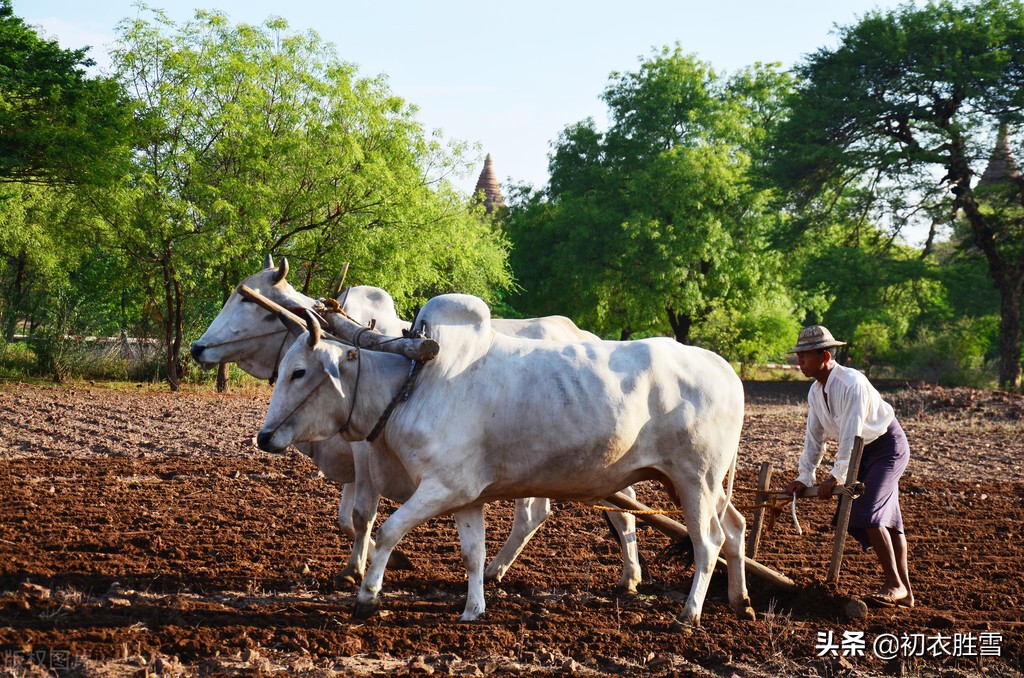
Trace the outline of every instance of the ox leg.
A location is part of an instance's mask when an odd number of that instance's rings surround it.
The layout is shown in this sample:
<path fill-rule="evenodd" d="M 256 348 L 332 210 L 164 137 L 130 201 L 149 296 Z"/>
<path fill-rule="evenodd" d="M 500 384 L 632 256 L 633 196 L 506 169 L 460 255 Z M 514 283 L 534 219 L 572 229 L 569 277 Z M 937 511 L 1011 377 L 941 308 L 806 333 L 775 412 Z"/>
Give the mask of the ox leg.
<path fill-rule="evenodd" d="M 371 537 L 371 532 L 376 516 L 381 495 L 372 479 L 369 448 L 361 444 L 353 444 L 352 449 L 355 481 L 344 487 L 350 496 L 349 518 L 353 525 L 353 543 L 347 566 L 335 578 L 336 585 L 340 588 L 359 583 L 374 552 L 374 543 Z"/>
<path fill-rule="evenodd" d="M 731 606 L 739 618 L 745 620 L 754 620 L 756 616 L 748 596 L 745 578 L 745 520 L 743 516 L 733 505 L 730 501 L 726 501 L 721 520 L 725 538 L 721 553 L 727 563 L 728 577 L 729 600 Z"/>
<path fill-rule="evenodd" d="M 685 484 L 676 483 L 676 488 L 693 488 L 688 494 L 681 495 L 685 521 L 693 544 L 694 556 L 694 574 L 688 598 L 683 610 L 674 622 L 673 627 L 684 633 L 691 633 L 695 627 L 699 627 L 702 609 L 718 555 L 725 540 L 725 536 L 716 509 L 714 490 L 709 487 L 704 478 Z"/>
<path fill-rule="evenodd" d="M 366 619 L 373 615 L 380 606 L 378 595 L 381 589 L 388 560 L 399 541 L 410 531 L 433 517 L 449 512 L 467 502 L 453 499 L 452 494 L 442 483 L 423 481 L 406 503 L 402 505 L 382 524 L 377 533 L 375 556 L 366 571 L 356 602 L 353 615 L 357 619 Z"/>
<path fill-rule="evenodd" d="M 368 561 L 373 557 L 375 551 L 371 533 L 380 499 L 380 495 L 371 482 L 364 482 L 362 478 L 357 478 L 351 517 L 354 528 L 353 544 L 347 566 L 335 577 L 335 583 L 339 588 L 350 585 L 358 584 L 366 570 Z"/>
<path fill-rule="evenodd" d="M 634 515 L 618 511 L 609 511 L 607 515 L 615 530 L 619 539 L 622 551 L 623 561 L 623 569 L 620 581 L 616 588 L 616 592 L 622 594 L 637 594 L 637 586 L 642 582 L 642 569 L 639 562 L 636 529 L 636 519 Z M 630 486 L 621 491 L 630 498 L 636 499 L 635 490 Z M 610 504 L 604 503 L 602 505 L 615 508 Z"/>
<path fill-rule="evenodd" d="M 369 446 L 363 443 L 353 443 L 352 449 L 355 481 L 343 487 L 342 504 L 348 496 L 348 518 L 353 526 L 353 544 L 347 565 L 335 578 L 335 583 L 338 588 L 344 588 L 350 585 L 358 584 L 367 568 L 367 563 L 374 558 L 375 543 L 371 535 L 381 497 L 381 493 L 374 482 L 371 470 L 371 458 L 372 452 Z M 396 549 L 391 555 L 390 566 L 401 569 L 412 569 L 412 563 L 406 555 Z"/>
<path fill-rule="evenodd" d="M 355 490 L 352 483 L 347 483 L 342 485 L 341 497 L 338 510 L 338 522 L 341 533 L 352 539 L 355 539 L 355 532 L 352 516 Z"/>
<path fill-rule="evenodd" d="M 466 606 L 459 620 L 464 622 L 477 620 L 485 611 L 484 587 L 485 535 L 484 512 L 483 506 L 459 510 L 454 515 L 460 538 L 464 563 L 467 573 L 468 588 Z"/>
<path fill-rule="evenodd" d="M 515 500 L 515 508 L 513 524 L 508 537 L 504 545 L 488 565 L 484 573 L 484 580 L 499 582 L 530 540 L 534 536 L 549 514 L 551 509 L 550 499 L 544 498 L 524 498 Z"/>

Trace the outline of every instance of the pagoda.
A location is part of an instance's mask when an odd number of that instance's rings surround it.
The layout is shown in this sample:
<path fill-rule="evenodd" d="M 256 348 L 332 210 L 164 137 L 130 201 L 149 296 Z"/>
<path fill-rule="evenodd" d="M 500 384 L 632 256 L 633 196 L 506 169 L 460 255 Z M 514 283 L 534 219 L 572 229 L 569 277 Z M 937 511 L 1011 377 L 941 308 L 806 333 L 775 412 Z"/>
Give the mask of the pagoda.
<path fill-rule="evenodd" d="M 505 206 L 504 199 L 494 171 L 492 158 L 490 154 L 487 154 L 483 167 L 474 190 L 474 194 L 483 192 L 484 196 L 483 202 L 487 214 L 491 214 L 496 208 Z"/>
<path fill-rule="evenodd" d="M 1020 174 L 1010 150 L 1008 138 L 1008 128 L 1006 124 L 1001 124 L 999 130 L 996 145 L 991 155 L 987 166 L 979 180 L 976 187 L 990 186 L 1009 181 L 1019 181 Z"/>

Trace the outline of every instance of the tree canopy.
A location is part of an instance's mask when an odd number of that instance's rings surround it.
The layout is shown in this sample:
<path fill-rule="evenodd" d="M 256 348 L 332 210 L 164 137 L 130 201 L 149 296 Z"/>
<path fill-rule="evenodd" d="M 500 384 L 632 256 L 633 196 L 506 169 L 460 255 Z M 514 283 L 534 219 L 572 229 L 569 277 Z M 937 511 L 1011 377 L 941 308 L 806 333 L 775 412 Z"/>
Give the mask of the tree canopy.
<path fill-rule="evenodd" d="M 383 80 L 362 78 L 313 32 L 293 33 L 282 19 L 272 19 L 260 26 L 232 25 L 223 14 L 200 11 L 192 21 L 178 27 L 154 9 L 150 15 L 121 23 L 121 45 L 113 52 L 114 70 L 134 101 L 136 155 L 127 180 L 114 195 L 97 192 L 92 202 L 113 233 L 112 243 L 139 265 L 139 272 L 155 300 L 164 329 L 170 385 L 175 389 L 188 311 L 209 307 L 211 290 L 219 300 L 269 252 L 290 256 L 302 287 L 326 290 L 342 261 L 351 261 L 357 278 L 387 287 L 402 307 L 454 286 L 488 297 L 509 282 L 501 236 L 471 212 L 443 177 L 460 160 L 415 121 L 415 108 L 390 92 Z M 221 283 L 220 290 L 203 283 L 212 279 Z"/>
<path fill-rule="evenodd" d="M 0 0 L 0 98 L 0 181 L 73 182 L 97 180 L 102 158 L 127 150 L 122 133 L 125 122 L 124 98 L 117 82 L 106 77 L 88 77 L 85 70 L 95 62 L 87 57 L 88 48 L 73 50 L 62 49 L 57 42 L 40 37 L 37 32 L 13 14 L 11 0 Z"/>
<path fill-rule="evenodd" d="M 1021 377 L 1021 307 L 1024 273 L 1024 180 L 1008 174 L 992 190 L 978 181 L 994 150 L 999 130 L 1019 130 L 1024 112 L 1024 6 L 1017 0 L 981 0 L 972 3 L 943 0 L 920 7 L 909 4 L 888 12 L 870 11 L 859 22 L 840 31 L 838 48 L 818 50 L 797 70 L 801 80 L 790 102 L 789 116 L 772 140 L 775 183 L 795 196 L 800 211 L 854 200 L 868 220 L 897 233 L 908 224 L 923 223 L 934 231 L 947 225 L 963 245 L 981 251 L 1001 298 L 1000 383 L 1018 388 Z"/>
<path fill-rule="evenodd" d="M 747 175 L 765 131 L 773 123 L 790 80 L 775 67 L 756 65 L 730 78 L 720 77 L 705 63 L 677 47 L 656 52 L 633 72 L 613 73 L 602 97 L 609 109 L 610 127 L 602 133 L 591 118 L 567 127 L 555 143 L 550 162 L 550 183 L 544 191 L 521 190 L 512 195 L 507 225 L 514 246 L 512 262 L 524 290 L 516 299 L 522 310 L 532 313 L 570 312 L 577 321 L 606 335 L 639 336 L 671 330 L 681 342 L 692 342 L 692 329 L 716 309 L 726 307 L 739 314 L 752 310 L 751 298 L 774 295 L 790 315 L 795 309 L 778 282 L 777 254 L 767 251 L 767 238 L 775 219 L 768 190 L 751 185 Z"/>
<path fill-rule="evenodd" d="M 148 6 L 120 24 L 110 73 L 91 78 L 86 50 L 64 50 L 27 27 L 0 1 L 0 324 L 7 339 L 24 329 L 41 339 L 37 359 L 62 360 L 60 340 L 78 333 L 160 337 L 166 359 L 159 372 L 176 389 L 182 375 L 181 349 L 209 322 L 237 281 L 255 270 L 266 253 L 290 258 L 292 283 L 313 296 L 327 294 L 346 263 L 349 284 L 376 284 L 390 291 L 405 316 L 433 294 L 451 291 L 477 293 L 505 314 L 563 314 L 606 337 L 627 339 L 659 334 L 710 348 L 745 366 L 781 357 L 802 324 L 823 323 L 850 343 L 848 356 L 864 369 L 887 361 L 920 377 L 988 385 L 996 358 L 1004 387 L 1019 385 L 1024 244 L 1024 183 L 1013 159 L 1024 138 L 1024 7 L 1019 0 L 942 1 L 872 12 L 839 32 L 838 46 L 814 52 L 792 72 L 759 64 L 725 75 L 677 46 L 654 50 L 631 71 L 612 73 L 601 96 L 608 109 L 608 126 L 587 119 L 567 125 L 553 143 L 545 187 L 507 186 L 509 207 L 492 215 L 454 189 L 449 178 L 468 171 L 468 146 L 422 129 L 415 106 L 390 91 L 385 77 L 363 77 L 313 31 L 296 32 L 278 18 L 257 25 L 233 24 L 222 13 L 201 11 L 180 25 Z M 922 250 L 907 245 L 899 236 L 921 224 L 931 233 Z"/>

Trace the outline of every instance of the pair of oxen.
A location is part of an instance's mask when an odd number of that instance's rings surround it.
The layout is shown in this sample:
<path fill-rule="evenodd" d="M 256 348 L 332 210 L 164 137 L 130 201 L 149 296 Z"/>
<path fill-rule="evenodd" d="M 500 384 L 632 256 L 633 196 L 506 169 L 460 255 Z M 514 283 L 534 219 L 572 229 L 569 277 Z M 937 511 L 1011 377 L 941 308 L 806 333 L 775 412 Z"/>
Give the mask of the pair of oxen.
<path fill-rule="evenodd" d="M 353 615 L 362 619 L 375 613 L 387 563 L 403 535 L 434 516 L 454 515 L 468 576 L 468 594 L 461 621 L 475 620 L 485 612 L 484 579 L 500 580 L 551 511 L 550 498 L 597 502 L 642 480 L 658 480 L 682 510 L 693 544 L 694 574 L 687 603 L 674 624 L 685 632 L 698 625 L 711 574 L 720 553 L 728 565 L 730 604 L 741 618 L 754 618 L 746 590 L 743 554 L 744 519 L 730 502 L 743 414 L 743 386 L 728 363 L 713 353 L 663 338 L 624 342 L 603 341 L 560 316 L 525 320 L 491 319 L 486 305 L 475 296 L 452 294 L 432 298 L 419 312 L 412 334 L 428 335 L 440 346 L 436 358 L 421 365 L 407 400 L 394 398 L 409 385 L 411 361 L 399 355 L 363 349 L 324 339 L 312 313 L 306 329 L 291 327 L 237 290 L 190 352 L 205 367 L 231 361 L 256 378 L 277 378 L 265 422 L 257 437 L 261 448 L 274 452 L 292 445 L 308 455 L 327 477 L 344 484 L 338 517 L 342 531 L 354 540 L 349 562 L 338 578 L 361 584 Z M 388 336 L 401 336 L 411 325 L 397 317 L 391 296 L 378 288 L 359 286 L 346 289 L 337 301 L 348 316 Z M 317 303 L 288 284 L 286 259 L 276 268 L 268 255 L 263 269 L 240 284 L 284 307 L 310 309 Z M 514 525 L 504 546 L 485 570 L 484 503 L 515 499 Z M 633 516 L 610 513 L 624 553 L 619 590 L 634 593 L 641 579 Z M 381 495 L 402 504 L 379 528 L 375 544 L 370 534 Z M 381 431 L 372 443 L 365 439 L 378 424 Z"/>

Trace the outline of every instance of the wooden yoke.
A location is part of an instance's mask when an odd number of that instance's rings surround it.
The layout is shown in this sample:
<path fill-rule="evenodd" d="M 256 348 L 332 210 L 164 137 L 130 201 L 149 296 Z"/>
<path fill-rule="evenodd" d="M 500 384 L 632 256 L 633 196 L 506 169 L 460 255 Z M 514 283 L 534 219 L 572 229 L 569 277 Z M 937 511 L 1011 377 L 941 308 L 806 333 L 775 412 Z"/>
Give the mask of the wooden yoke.
<path fill-rule="evenodd" d="M 439 346 L 435 340 L 403 337 L 388 337 L 373 331 L 337 314 L 331 314 L 330 325 L 323 334 L 323 338 L 370 350 L 392 353 L 417 361 L 426 361 L 435 358 L 439 351 Z M 240 295 L 277 315 L 282 322 L 291 329 L 296 326 L 306 329 L 306 320 L 243 284 L 237 289 Z M 322 327 L 326 321 L 317 317 Z"/>

